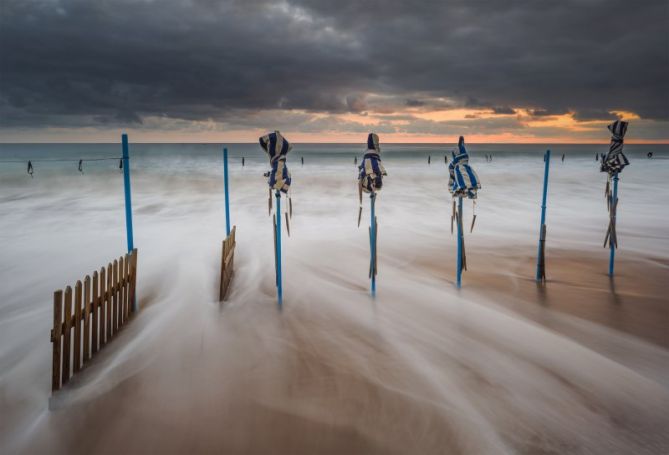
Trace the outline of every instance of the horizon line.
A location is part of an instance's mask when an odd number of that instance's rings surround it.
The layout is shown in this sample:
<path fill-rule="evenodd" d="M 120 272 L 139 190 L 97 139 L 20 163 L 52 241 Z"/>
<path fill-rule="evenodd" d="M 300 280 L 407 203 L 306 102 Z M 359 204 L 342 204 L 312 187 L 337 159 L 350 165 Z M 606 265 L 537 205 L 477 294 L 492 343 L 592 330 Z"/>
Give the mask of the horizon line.
<path fill-rule="evenodd" d="M 607 145 L 611 141 L 571 142 L 519 142 L 503 141 L 501 142 L 467 142 L 467 144 L 486 145 L 502 145 L 506 144 L 511 145 Z M 0 145 L 25 145 L 58 144 L 118 144 L 122 141 L 96 141 L 94 142 L 86 141 L 16 141 L 8 142 L 0 141 Z M 197 142 L 187 141 L 166 141 L 162 142 L 148 141 L 130 141 L 130 144 L 190 144 L 219 145 L 232 144 L 236 145 L 257 144 L 257 141 L 238 142 L 208 141 Z M 457 142 L 382 142 L 382 145 L 432 145 L 457 144 Z M 316 142 L 305 142 L 291 141 L 292 144 L 299 144 L 314 145 L 318 144 L 337 145 L 366 145 L 362 142 L 328 142 L 324 141 Z M 625 145 L 669 145 L 669 139 L 667 140 L 625 141 Z"/>

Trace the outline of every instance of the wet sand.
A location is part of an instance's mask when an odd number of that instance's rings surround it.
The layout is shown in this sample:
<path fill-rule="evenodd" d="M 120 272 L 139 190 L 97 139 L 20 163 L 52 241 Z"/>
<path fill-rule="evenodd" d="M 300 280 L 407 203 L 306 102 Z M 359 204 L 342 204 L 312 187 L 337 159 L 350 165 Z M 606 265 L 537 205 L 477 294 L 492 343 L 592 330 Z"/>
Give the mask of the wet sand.
<path fill-rule="evenodd" d="M 223 213 L 219 149 L 215 154 L 184 158 L 179 149 L 134 162 L 133 186 L 139 259 L 138 290 L 142 311 L 68 386 L 49 401 L 51 292 L 114 257 L 125 244 L 120 173 L 110 172 L 72 176 L 65 172 L 8 182 L 0 224 L 4 248 L 0 263 L 3 281 L 0 297 L 0 453 L 386 453 L 669 454 L 669 302 L 669 239 L 667 235 L 669 194 L 664 166 L 637 159 L 622 179 L 616 280 L 607 278 L 608 251 L 601 247 L 608 218 L 602 195 L 605 182 L 589 156 L 571 159 L 554 168 L 549 190 L 547 284 L 539 287 L 534 281 L 543 164 L 539 155 L 512 155 L 476 165 L 485 187 L 478 202 L 477 228 L 466 236 L 469 269 L 459 290 L 454 287 L 455 239 L 449 232 L 451 201 L 446 190 L 446 168 L 388 156 L 389 177 L 376 207 L 379 221 L 379 281 L 376 301 L 368 297 L 368 203 L 363 212 L 363 227 L 356 228 L 358 202 L 354 168 L 349 160 L 308 160 L 304 167 L 295 166 L 291 238 L 284 238 L 284 311 L 278 312 L 275 298 L 271 222 L 267 214 L 266 163 L 261 157 L 232 173 L 232 220 L 238 227 L 238 247 L 231 296 L 223 306 L 216 302 Z M 469 225 L 474 208 L 467 200 L 464 221 Z"/>
<path fill-rule="evenodd" d="M 669 391 L 667 341 L 669 287 L 666 261 L 629 255 L 618 261 L 618 274 L 612 283 L 605 274 L 606 260 L 572 251 L 548 251 L 548 283 L 540 287 L 533 281 L 534 257 L 515 256 L 511 249 L 483 255 L 471 247 L 462 290 L 453 289 L 449 252 L 419 251 L 408 265 L 419 278 L 411 290 L 403 286 L 380 292 L 375 302 L 366 297 L 366 281 L 352 282 L 326 269 L 302 294 L 298 286 L 288 284 L 286 306 L 281 314 L 273 303 L 273 287 L 265 286 L 260 301 L 244 300 L 244 260 L 239 265 L 230 302 L 193 311 L 194 304 L 179 307 L 154 334 L 140 336 L 143 323 L 162 309 L 145 301 L 145 309 L 64 392 L 59 393 L 17 449 L 24 453 L 508 453 L 665 453 L 669 448 Z M 344 288 L 343 298 L 328 297 L 329 287 Z M 130 360 L 114 363 L 127 350 L 136 350 Z M 388 266 L 390 277 L 379 276 L 387 288 L 396 271 Z"/>

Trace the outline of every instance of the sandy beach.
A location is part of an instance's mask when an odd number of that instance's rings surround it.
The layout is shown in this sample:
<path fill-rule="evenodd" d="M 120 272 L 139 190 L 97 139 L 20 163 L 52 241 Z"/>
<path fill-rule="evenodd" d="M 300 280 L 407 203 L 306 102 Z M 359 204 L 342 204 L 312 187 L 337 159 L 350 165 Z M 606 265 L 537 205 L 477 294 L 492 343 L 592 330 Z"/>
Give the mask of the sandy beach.
<path fill-rule="evenodd" d="M 594 262 L 563 251 L 565 257 L 551 258 L 552 279 L 543 288 L 527 277 L 533 260 L 506 254 L 483 259 L 472 254 L 469 264 L 482 270 L 467 274 L 467 279 L 479 283 L 457 293 L 442 275 L 444 270 L 420 260 L 415 263 L 430 273 L 419 287 L 442 295 L 441 305 L 413 289 L 392 289 L 401 296 L 389 301 L 364 299 L 364 288 L 332 275 L 320 277 L 319 287 L 346 287 L 351 297 L 326 299 L 309 291 L 292 300 L 281 315 L 271 303 L 270 291 L 263 302 L 239 302 L 237 289 L 230 304 L 194 310 L 191 304 L 179 309 L 125 365 L 115 366 L 116 360 L 142 339 L 142 321 L 159 308 L 147 308 L 93 364 L 54 400 L 37 422 L 39 431 L 24 444 L 25 453 L 200 453 L 204 452 L 253 453 L 578 453 L 603 450 L 609 453 L 662 453 L 669 445 L 666 410 L 669 403 L 669 356 L 667 348 L 666 266 L 649 258 L 636 258 L 620 262 L 627 273 L 616 283 L 625 291 L 611 291 L 607 275 L 591 272 Z M 645 278 L 631 285 L 624 276 L 636 276 L 641 267 Z"/>
<path fill-rule="evenodd" d="M 3 453 L 603 453 L 658 454 L 669 450 L 669 384 L 668 293 L 669 245 L 664 228 L 667 214 L 654 208 L 667 203 L 669 192 L 660 179 L 664 169 L 641 161 L 625 175 L 616 279 L 607 277 L 608 251 L 600 246 L 607 213 L 591 156 L 572 157 L 555 169 L 549 199 L 546 285 L 534 282 L 540 172 L 528 172 L 524 179 L 507 186 L 507 169 L 520 163 L 528 169 L 541 170 L 541 156 L 511 155 L 477 165 L 485 185 L 478 203 L 476 229 L 466 235 L 468 268 L 459 291 L 455 286 L 455 240 L 449 231 L 450 203 L 443 191 L 445 167 L 389 153 L 386 166 L 391 174 L 378 202 L 379 232 L 379 278 L 377 299 L 370 298 L 367 275 L 369 247 L 365 227 L 357 228 L 354 170 L 348 159 L 308 157 L 304 167 L 294 165 L 294 214 L 290 238 L 285 238 L 285 302 L 282 312 L 277 309 L 262 161 L 249 160 L 232 172 L 232 217 L 239 230 L 235 274 L 228 302 L 219 305 L 217 294 L 222 219 L 220 170 L 214 166 L 217 153 L 155 159 L 148 153 L 136 163 L 134 181 L 139 269 L 140 313 L 69 385 L 50 398 L 50 293 L 57 284 L 71 282 L 123 246 L 119 175 L 104 171 L 75 179 L 61 172 L 27 180 L 13 180 L 2 203 L 12 215 L 2 220 L 8 255 L 2 258 L 3 282 L 1 399 L 0 447 Z M 628 203 L 650 180 L 656 196 L 653 201 Z M 592 174 L 593 178 L 574 193 L 573 178 Z M 72 248 L 89 250 L 88 255 L 67 255 Z M 87 214 L 71 224 L 71 213 Z M 49 267 L 63 258 L 67 268 Z M 466 223 L 473 206 L 467 205 Z"/>

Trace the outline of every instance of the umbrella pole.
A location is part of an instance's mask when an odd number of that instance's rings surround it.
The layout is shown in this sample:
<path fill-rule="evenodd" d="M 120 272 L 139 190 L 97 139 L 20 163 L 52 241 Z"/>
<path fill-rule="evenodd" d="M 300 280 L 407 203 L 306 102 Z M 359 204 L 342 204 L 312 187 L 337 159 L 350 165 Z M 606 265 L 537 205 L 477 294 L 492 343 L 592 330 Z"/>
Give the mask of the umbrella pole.
<path fill-rule="evenodd" d="M 371 254 L 371 294 L 374 298 L 376 294 L 376 229 L 375 204 L 375 193 L 372 193 L 370 197 L 371 203 L 371 211 L 370 232 Z"/>
<path fill-rule="evenodd" d="M 281 253 L 281 206 L 281 202 L 280 191 L 275 191 L 276 203 L 276 244 L 277 278 L 277 293 L 278 305 L 280 309 L 282 306 L 282 276 Z"/>
<path fill-rule="evenodd" d="M 463 204 L 462 197 L 458 197 L 458 216 L 457 225 L 458 233 L 457 256 L 457 288 L 461 287 L 462 264 L 463 246 L 463 241 L 462 216 Z"/>
<path fill-rule="evenodd" d="M 544 174 L 543 191 L 541 210 L 540 239 L 539 241 L 537 263 L 536 281 L 541 283 L 545 278 L 545 233 L 546 211 L 547 195 L 549 168 L 551 151 L 547 150 L 544 156 L 545 166 Z"/>
<path fill-rule="evenodd" d="M 615 249 L 617 245 L 614 237 L 616 220 L 617 212 L 617 205 L 618 197 L 617 199 L 618 181 L 618 172 L 613 177 L 613 193 L 611 199 L 610 206 L 610 210 L 613 211 L 612 215 L 611 230 L 612 228 L 611 237 L 609 241 L 610 245 L 609 277 L 613 277 L 614 273 Z"/>
<path fill-rule="evenodd" d="M 230 221 L 229 198 L 229 191 L 228 168 L 228 151 L 227 147 L 223 149 L 224 175 L 224 183 L 225 205 L 226 227 L 226 236 L 229 236 L 231 231 L 230 226 Z"/>

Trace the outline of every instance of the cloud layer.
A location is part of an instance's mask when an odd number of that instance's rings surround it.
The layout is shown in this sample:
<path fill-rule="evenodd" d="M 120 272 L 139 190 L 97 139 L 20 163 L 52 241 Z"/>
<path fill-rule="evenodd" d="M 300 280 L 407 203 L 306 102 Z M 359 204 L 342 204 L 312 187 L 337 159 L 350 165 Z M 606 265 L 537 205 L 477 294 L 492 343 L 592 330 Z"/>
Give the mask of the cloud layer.
<path fill-rule="evenodd" d="M 354 126 L 344 119 L 347 114 L 375 116 L 388 124 L 419 131 L 439 131 L 439 126 L 414 114 L 459 109 L 490 112 L 506 128 L 519 108 L 534 118 L 570 114 L 575 121 L 606 120 L 614 112 L 628 112 L 663 126 L 669 118 L 669 92 L 668 3 L 664 0 L 577 0 L 554 2 L 490 0 L 465 1 L 343 0 L 336 1 L 188 0 L 4 0 L 0 17 L 0 117 L 3 130 L 26 128 L 141 127 L 149 120 L 153 128 L 178 122 L 213 122 L 241 129 L 262 127 L 268 112 L 291 112 L 292 126 L 331 129 Z M 491 122 L 470 113 L 469 124 L 487 128 Z"/>

